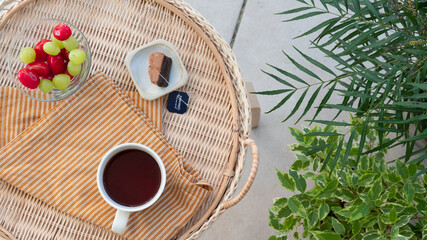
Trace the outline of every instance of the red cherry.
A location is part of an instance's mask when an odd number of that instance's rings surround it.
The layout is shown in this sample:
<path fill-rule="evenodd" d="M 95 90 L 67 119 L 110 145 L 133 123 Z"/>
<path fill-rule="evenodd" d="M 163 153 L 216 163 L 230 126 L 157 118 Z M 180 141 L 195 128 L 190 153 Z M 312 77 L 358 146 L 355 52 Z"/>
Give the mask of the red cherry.
<path fill-rule="evenodd" d="M 39 61 L 38 61 L 28 64 L 26 68 L 36 73 L 38 76 L 43 77 L 49 74 L 50 70 L 50 69 L 47 63 Z"/>
<path fill-rule="evenodd" d="M 64 60 L 68 62 L 69 60 L 69 51 L 67 51 L 64 47 L 62 50 L 61 48 L 61 53 L 60 53 Z"/>
<path fill-rule="evenodd" d="M 50 55 L 48 57 L 48 64 L 51 70 L 51 72 L 55 75 L 60 74 L 64 72 L 65 66 L 64 60 L 61 55 L 57 54 L 59 55 L 54 56 Z"/>
<path fill-rule="evenodd" d="M 32 71 L 25 68 L 22 69 L 18 71 L 18 78 L 21 83 L 26 87 L 32 89 L 33 89 L 37 88 L 40 82 L 40 80 L 36 73 L 35 73 Z"/>
<path fill-rule="evenodd" d="M 43 61 L 47 59 L 47 55 L 48 55 L 43 49 L 43 45 L 47 42 L 51 42 L 51 40 L 43 39 L 35 45 L 34 49 L 36 53 L 36 61 Z"/>
<path fill-rule="evenodd" d="M 48 74 L 47 76 L 43 77 L 43 79 L 47 79 L 52 81 L 52 80 L 54 76 L 53 74 Z"/>
<path fill-rule="evenodd" d="M 56 26 L 53 31 L 53 34 L 55 38 L 61 41 L 67 40 L 72 34 L 70 27 L 64 24 L 60 24 Z"/>

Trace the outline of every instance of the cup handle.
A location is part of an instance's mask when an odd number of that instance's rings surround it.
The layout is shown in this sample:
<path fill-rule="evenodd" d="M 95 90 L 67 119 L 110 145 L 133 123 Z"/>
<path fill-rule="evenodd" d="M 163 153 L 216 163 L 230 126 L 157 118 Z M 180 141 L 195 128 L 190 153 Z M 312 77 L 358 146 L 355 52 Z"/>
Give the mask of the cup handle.
<path fill-rule="evenodd" d="M 119 234 L 124 234 L 124 233 L 126 229 L 129 217 L 130 216 L 130 212 L 123 211 L 121 210 L 117 210 L 114 221 L 112 227 L 112 231 Z"/>

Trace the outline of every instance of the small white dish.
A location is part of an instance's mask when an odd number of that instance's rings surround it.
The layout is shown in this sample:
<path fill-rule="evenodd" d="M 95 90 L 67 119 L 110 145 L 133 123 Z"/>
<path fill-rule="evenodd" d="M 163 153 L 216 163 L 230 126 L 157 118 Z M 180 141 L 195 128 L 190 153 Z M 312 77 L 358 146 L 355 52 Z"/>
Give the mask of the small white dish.
<path fill-rule="evenodd" d="M 188 79 L 188 74 L 176 50 L 172 44 L 164 40 L 157 40 L 140 47 L 132 51 L 126 56 L 125 63 L 133 81 L 142 98 L 149 100 L 154 100 L 179 88 L 186 84 Z M 169 80 L 169 85 L 163 88 L 156 85 L 151 82 L 148 72 L 149 62 L 149 55 L 153 52 L 160 52 L 172 59 L 172 63 Z"/>

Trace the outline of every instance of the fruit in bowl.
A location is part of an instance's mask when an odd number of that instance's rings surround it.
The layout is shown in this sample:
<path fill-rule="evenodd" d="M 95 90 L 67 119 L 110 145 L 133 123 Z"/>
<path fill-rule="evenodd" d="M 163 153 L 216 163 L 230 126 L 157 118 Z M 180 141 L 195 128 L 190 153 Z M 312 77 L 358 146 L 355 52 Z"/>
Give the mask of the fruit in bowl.
<path fill-rule="evenodd" d="M 10 76 L 11 82 L 6 84 L 8 86 L 14 86 L 22 93 L 28 97 L 38 101 L 51 102 L 64 99 L 72 95 L 80 89 L 87 79 L 90 74 L 91 64 L 91 53 L 88 41 L 82 32 L 75 26 L 71 23 L 60 19 L 36 19 L 29 25 L 22 27 L 11 40 L 9 50 L 7 55 L 8 61 L 8 71 Z M 74 51 L 70 60 L 70 52 L 78 49 L 78 51 Z"/>
<path fill-rule="evenodd" d="M 45 39 L 40 40 L 33 48 L 29 47 L 22 48 L 19 54 L 19 58 L 22 63 L 27 64 L 26 67 L 19 70 L 17 76 L 22 85 L 29 89 L 34 89 L 38 88 L 42 93 L 48 93 L 55 89 L 59 90 L 63 90 L 67 88 L 75 76 L 79 75 L 82 69 L 82 65 L 85 61 L 87 56 L 86 52 L 79 48 L 79 43 L 76 38 L 72 36 L 72 29 L 66 24 L 58 24 L 52 31 L 51 40 Z"/>

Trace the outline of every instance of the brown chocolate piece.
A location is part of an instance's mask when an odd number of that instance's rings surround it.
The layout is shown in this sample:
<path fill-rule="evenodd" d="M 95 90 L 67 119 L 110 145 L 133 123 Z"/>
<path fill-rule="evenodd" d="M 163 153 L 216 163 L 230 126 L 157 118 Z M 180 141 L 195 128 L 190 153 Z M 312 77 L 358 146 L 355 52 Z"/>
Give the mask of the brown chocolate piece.
<path fill-rule="evenodd" d="M 160 87 L 167 87 L 169 84 L 169 77 L 172 63 L 172 59 L 168 57 L 162 53 L 158 52 L 154 52 L 149 55 L 149 66 L 148 71 L 150 79 L 152 83 L 159 86 Z"/>

